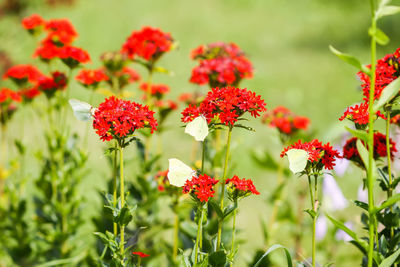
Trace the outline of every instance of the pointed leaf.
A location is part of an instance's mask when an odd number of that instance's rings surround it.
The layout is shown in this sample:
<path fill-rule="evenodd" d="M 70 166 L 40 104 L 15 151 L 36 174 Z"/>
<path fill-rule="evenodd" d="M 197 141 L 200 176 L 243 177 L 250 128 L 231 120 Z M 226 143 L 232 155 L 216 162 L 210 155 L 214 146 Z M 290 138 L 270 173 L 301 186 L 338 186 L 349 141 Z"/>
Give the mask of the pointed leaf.
<path fill-rule="evenodd" d="M 377 206 L 374 210 L 374 213 L 376 213 L 395 204 L 396 202 L 400 201 L 400 193 L 391 197 L 385 201 L 378 207 Z"/>
<path fill-rule="evenodd" d="M 349 128 L 350 127 L 345 126 L 346 130 L 349 132 L 355 137 L 364 141 L 367 141 L 368 139 L 368 135 L 366 131 L 361 130 L 357 130 Z"/>
<path fill-rule="evenodd" d="M 281 248 L 284 250 L 287 262 L 287 266 L 290 267 L 292 267 L 292 259 L 290 253 L 287 248 L 279 244 L 276 244 L 272 246 L 267 250 L 267 252 L 262 255 L 262 256 L 257 262 L 254 266 L 254 267 L 258 267 L 264 258 L 269 254 L 274 251 L 280 248 Z"/>
<path fill-rule="evenodd" d="M 379 266 L 380 267 L 389 267 L 393 266 L 393 265 L 398 258 L 400 254 L 400 249 L 399 249 L 396 251 L 391 255 L 383 260 Z"/>
<path fill-rule="evenodd" d="M 375 38 L 376 42 L 381 45 L 385 45 L 388 44 L 390 39 L 389 38 L 383 31 L 378 28 L 376 28 L 374 32 L 371 27 L 368 32 L 370 36 L 376 37 Z"/>
<path fill-rule="evenodd" d="M 384 88 L 380 97 L 374 104 L 373 108 L 374 112 L 378 111 L 379 109 L 391 100 L 399 93 L 400 85 L 400 78 L 397 78 L 397 79 L 393 81 L 388 85 Z"/>
<path fill-rule="evenodd" d="M 384 7 L 380 7 L 376 13 L 376 16 L 378 19 L 383 17 L 386 16 L 394 15 L 400 12 L 400 7 L 398 6 L 382 6 Z"/>
<path fill-rule="evenodd" d="M 368 69 L 364 66 L 361 63 L 357 58 L 351 55 L 343 53 L 339 51 L 332 46 L 330 44 L 329 48 L 333 54 L 334 54 L 344 61 L 345 62 L 355 67 L 359 70 L 361 70 L 366 73 L 369 73 L 369 69 Z"/>

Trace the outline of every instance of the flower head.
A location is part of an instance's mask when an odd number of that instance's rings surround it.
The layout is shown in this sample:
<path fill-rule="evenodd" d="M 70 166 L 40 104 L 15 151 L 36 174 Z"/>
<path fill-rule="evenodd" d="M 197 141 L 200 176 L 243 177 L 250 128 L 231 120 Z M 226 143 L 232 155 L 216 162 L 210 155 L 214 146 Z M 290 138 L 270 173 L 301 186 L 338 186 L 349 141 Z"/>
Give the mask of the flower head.
<path fill-rule="evenodd" d="M 367 102 L 365 102 L 358 105 L 358 104 L 347 108 L 347 109 L 344 113 L 339 119 L 341 121 L 345 119 L 349 119 L 355 123 L 357 128 L 365 128 L 369 122 L 369 106 Z M 375 115 L 376 115 L 375 118 L 382 117 L 380 118 L 386 119 L 383 114 L 379 111 L 377 111 Z"/>
<path fill-rule="evenodd" d="M 173 43 L 173 39 L 169 33 L 165 33 L 158 29 L 146 26 L 139 31 L 133 31 L 131 35 L 127 39 L 122 48 L 121 52 L 128 55 L 132 60 L 136 56 L 141 57 L 149 61 L 155 61 L 160 58 L 163 53 L 168 52 L 171 48 Z"/>
<path fill-rule="evenodd" d="M 185 194 L 190 193 L 193 198 L 200 202 L 208 202 L 210 198 L 214 196 L 215 192 L 214 187 L 218 182 L 219 181 L 205 174 L 203 174 L 186 181 L 185 185 L 183 187 L 183 193 Z"/>
<path fill-rule="evenodd" d="M 0 124 L 6 124 L 11 118 L 17 109 L 17 105 L 16 104 L 22 101 L 22 99 L 20 95 L 16 92 L 15 92 L 10 89 L 6 88 L 1 88 L 3 89 L 0 89 Z"/>
<path fill-rule="evenodd" d="M 32 34 L 38 33 L 44 26 L 45 25 L 45 21 L 42 17 L 37 14 L 32 14 L 31 16 L 25 17 L 22 21 L 22 26 Z"/>
<path fill-rule="evenodd" d="M 150 94 L 158 99 L 161 99 L 163 95 L 167 94 L 170 90 L 170 89 L 167 85 L 161 84 L 151 84 L 151 88 L 150 89 L 147 83 L 143 83 L 140 85 L 140 89 L 145 92 Z"/>
<path fill-rule="evenodd" d="M 305 151 L 308 153 L 307 168 L 311 168 L 315 171 L 319 171 L 324 168 L 330 170 L 332 170 L 335 165 L 335 159 L 341 156 L 338 151 L 334 149 L 329 143 L 322 144 L 319 140 L 315 139 L 310 142 L 306 142 L 302 143 L 301 140 L 287 147 L 282 151 L 280 156 L 283 157 L 286 155 L 286 152 L 292 149 L 300 149 Z"/>
<path fill-rule="evenodd" d="M 147 254 L 146 254 L 142 252 L 136 251 L 138 252 L 132 252 L 133 255 L 136 255 L 140 257 L 141 258 L 149 257 L 151 255 Z"/>
<path fill-rule="evenodd" d="M 64 46 L 59 50 L 59 54 L 58 56 L 69 68 L 73 68 L 77 67 L 80 63 L 86 63 L 90 61 L 90 57 L 88 53 L 84 50 L 80 48 L 71 46 Z"/>
<path fill-rule="evenodd" d="M 108 77 L 103 69 L 93 69 L 95 70 L 87 69 L 82 69 L 78 74 L 75 79 L 80 82 L 82 85 L 86 87 L 97 88 L 98 84 L 103 81 L 108 81 L 110 77 Z"/>
<path fill-rule="evenodd" d="M 61 90 L 65 89 L 68 82 L 66 75 L 64 73 L 56 71 L 56 72 L 51 73 L 51 77 L 43 76 L 38 80 L 37 89 L 44 92 L 48 98 L 49 98 L 53 97 L 55 93 L 59 90 Z"/>
<path fill-rule="evenodd" d="M 267 123 L 271 127 L 277 128 L 279 132 L 283 134 L 290 135 L 295 133 L 300 130 L 305 130 L 308 128 L 310 121 L 307 117 L 298 116 L 293 113 L 288 109 L 282 106 L 278 106 L 272 111 L 265 114 L 262 118 L 263 123 Z"/>
<path fill-rule="evenodd" d="M 345 144 L 343 148 L 343 157 L 354 162 L 362 168 L 365 168 L 364 164 L 359 154 L 356 144 L 358 138 L 354 137 L 348 139 Z M 376 160 L 387 157 L 386 135 L 375 131 L 374 136 L 374 153 L 373 151 L 374 159 Z M 396 151 L 397 153 L 396 144 L 391 138 L 389 139 L 390 143 L 391 158 L 392 160 Z M 365 147 L 365 142 L 361 140 L 361 141 Z"/>
<path fill-rule="evenodd" d="M 252 181 L 253 180 L 242 178 L 244 179 L 241 179 L 237 176 L 235 175 L 231 178 L 226 180 L 227 188 L 227 189 L 229 196 L 232 200 L 236 200 L 239 198 L 246 197 L 252 194 L 258 195 L 260 194 L 256 189 Z"/>
<path fill-rule="evenodd" d="M 49 41 L 58 46 L 62 46 L 69 45 L 75 40 L 78 35 L 74 27 L 69 20 L 65 19 L 53 19 L 48 21 L 47 20 L 45 27 L 46 31 L 48 31 L 48 35 L 46 39 L 45 40 Z"/>
<path fill-rule="evenodd" d="M 20 64 L 22 65 L 16 65 L 8 69 L 4 75 L 3 74 L 3 79 L 5 79 L 9 78 L 14 81 L 17 85 L 21 86 L 28 82 L 28 81 L 33 83 L 37 82 L 39 78 L 43 76 L 43 75 L 35 66 L 29 65 L 24 65 Z"/>
<path fill-rule="evenodd" d="M 41 91 L 35 85 L 35 87 L 27 89 L 24 89 L 18 92 L 21 97 L 22 97 L 25 102 L 29 102 L 33 100 L 33 99 L 39 95 L 40 95 Z"/>
<path fill-rule="evenodd" d="M 42 61 L 47 62 L 50 60 L 58 57 L 60 52 L 61 48 L 57 46 L 50 42 L 43 42 L 35 51 L 33 56 L 35 57 L 39 57 Z"/>
<path fill-rule="evenodd" d="M 225 125 L 233 126 L 238 119 L 248 111 L 254 118 L 260 116 L 260 112 L 266 111 L 264 100 L 260 96 L 249 90 L 232 87 L 225 87 L 223 88 L 214 88 L 210 91 L 208 93 L 204 100 L 197 106 L 189 105 L 182 113 L 182 122 L 189 122 L 201 115 L 205 117 L 209 123 L 215 118 Z"/>
<path fill-rule="evenodd" d="M 113 96 L 108 98 L 102 103 L 99 106 L 94 113 L 93 127 L 103 141 L 108 141 L 112 139 L 121 140 L 134 134 L 137 129 L 146 128 L 150 128 L 152 133 L 156 130 L 157 124 L 153 111 L 149 110 L 148 106 L 142 106 L 142 105 L 131 101 L 119 99 Z"/>
<path fill-rule="evenodd" d="M 128 56 L 119 52 L 106 52 L 101 55 L 100 59 L 102 60 L 104 66 L 109 72 L 113 73 L 119 71 L 120 71 L 125 67 L 128 62 Z"/>
<path fill-rule="evenodd" d="M 191 58 L 199 60 L 199 65 L 192 70 L 192 75 L 190 79 L 191 82 L 202 85 L 208 84 L 212 87 L 237 86 L 243 78 L 251 78 L 253 74 L 253 69 L 252 64 L 236 44 L 232 43 L 227 44 L 222 42 L 216 42 L 218 43 L 213 43 L 206 46 L 201 46 L 192 51 Z"/>

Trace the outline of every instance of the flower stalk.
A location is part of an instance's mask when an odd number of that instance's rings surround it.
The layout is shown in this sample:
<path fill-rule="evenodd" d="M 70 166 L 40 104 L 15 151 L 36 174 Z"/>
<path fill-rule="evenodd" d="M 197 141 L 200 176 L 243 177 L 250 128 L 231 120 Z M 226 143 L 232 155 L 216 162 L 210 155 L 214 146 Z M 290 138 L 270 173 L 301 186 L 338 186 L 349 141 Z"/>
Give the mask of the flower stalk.
<path fill-rule="evenodd" d="M 229 157 L 230 146 L 231 140 L 231 136 L 233 128 L 232 126 L 229 126 L 226 149 L 225 160 L 224 164 L 223 175 L 221 180 L 221 184 L 220 203 L 220 208 L 223 212 L 224 206 L 225 184 L 227 172 Z M 217 250 L 220 248 L 222 231 L 222 225 L 223 223 L 221 219 L 219 219 L 218 226 L 217 245 Z"/>

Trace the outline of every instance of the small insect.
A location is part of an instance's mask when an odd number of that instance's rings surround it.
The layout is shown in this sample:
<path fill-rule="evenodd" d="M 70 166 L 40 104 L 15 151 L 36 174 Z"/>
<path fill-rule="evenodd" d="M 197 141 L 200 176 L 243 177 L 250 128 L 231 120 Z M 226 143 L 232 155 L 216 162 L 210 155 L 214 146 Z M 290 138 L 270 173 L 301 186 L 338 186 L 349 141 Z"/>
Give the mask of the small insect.
<path fill-rule="evenodd" d="M 186 182 L 187 180 L 191 180 L 194 175 L 196 175 L 196 171 L 191 168 L 185 164 L 181 161 L 175 158 L 171 158 L 170 160 L 169 158 L 169 164 L 168 177 L 170 184 L 178 187 L 182 187 Z"/>
<path fill-rule="evenodd" d="M 308 152 L 304 150 L 300 149 L 291 149 L 285 153 L 288 157 L 289 163 L 289 169 L 294 173 L 298 173 L 303 171 L 306 167 L 308 159 Z"/>
<path fill-rule="evenodd" d="M 85 102 L 80 101 L 75 99 L 70 99 L 69 102 L 73 110 L 75 116 L 78 120 L 85 121 L 85 122 L 90 120 L 93 117 L 96 110 L 97 109 L 93 107 L 89 104 Z"/>
<path fill-rule="evenodd" d="M 185 129 L 185 133 L 186 133 L 194 137 L 196 141 L 204 141 L 204 140 L 207 136 L 209 132 L 207 121 L 205 117 L 203 116 L 198 116 L 192 121 L 188 123 Z"/>

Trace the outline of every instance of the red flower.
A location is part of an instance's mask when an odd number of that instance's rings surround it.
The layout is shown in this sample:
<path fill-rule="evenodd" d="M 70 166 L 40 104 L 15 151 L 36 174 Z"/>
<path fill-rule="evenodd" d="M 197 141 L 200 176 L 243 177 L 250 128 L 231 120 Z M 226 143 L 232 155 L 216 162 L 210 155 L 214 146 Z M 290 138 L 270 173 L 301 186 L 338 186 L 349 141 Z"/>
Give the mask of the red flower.
<path fill-rule="evenodd" d="M 353 137 L 347 140 L 343 148 L 343 157 L 354 162 L 358 165 L 364 168 L 364 164 L 361 159 L 356 146 L 357 138 Z M 374 159 L 377 160 L 380 158 L 388 157 L 387 156 L 386 135 L 375 131 L 374 136 Z M 390 147 L 391 159 L 393 159 L 395 151 L 397 153 L 396 144 L 390 137 Z M 364 141 L 361 141 L 364 145 L 368 149 Z"/>
<path fill-rule="evenodd" d="M 118 140 L 134 134 L 135 130 L 143 128 L 150 128 L 152 133 L 156 130 L 157 122 L 154 116 L 154 112 L 148 109 L 148 106 L 143 106 L 137 103 L 116 98 L 112 96 L 99 105 L 94 114 L 93 128 L 103 141 L 108 141 L 114 138 Z"/>
<path fill-rule="evenodd" d="M 112 81 L 111 76 L 113 75 L 118 78 L 118 84 L 120 88 L 122 88 L 129 84 L 137 81 L 140 80 L 141 77 L 140 76 L 134 69 L 126 67 L 123 67 L 122 69 L 113 73 L 109 74 L 110 75 L 110 79 L 109 82 L 112 86 Z"/>
<path fill-rule="evenodd" d="M 65 74 L 57 71 L 58 72 L 53 72 L 51 77 L 43 76 L 38 80 L 38 84 L 37 86 L 39 90 L 43 91 L 46 95 L 46 96 L 50 98 L 54 95 L 56 91 L 65 89 L 67 84 L 67 78 Z"/>
<path fill-rule="evenodd" d="M 182 122 L 189 122 L 200 115 L 203 115 L 209 123 L 213 118 L 219 118 L 221 122 L 227 125 L 233 126 L 237 119 L 248 112 L 254 117 L 260 116 L 260 112 L 266 111 L 264 100 L 253 92 L 243 89 L 232 87 L 227 87 L 223 88 L 213 88 L 207 95 L 198 107 L 191 105 L 182 112 Z"/>
<path fill-rule="evenodd" d="M 330 170 L 335 166 L 335 162 L 336 158 L 340 157 L 339 152 L 336 150 L 328 143 L 324 145 L 316 139 L 315 139 L 310 142 L 306 142 L 302 143 L 301 140 L 287 147 L 282 151 L 280 156 L 283 157 L 286 155 L 286 152 L 292 149 L 298 149 L 305 150 L 308 154 L 308 162 L 314 170 L 318 171 L 324 168 Z"/>
<path fill-rule="evenodd" d="M 252 181 L 253 180 L 242 178 L 244 179 L 241 179 L 237 176 L 235 175 L 231 178 L 226 180 L 227 188 L 229 195 L 232 200 L 236 200 L 241 197 L 245 197 L 250 195 L 251 194 L 259 195 L 260 194 L 256 189 Z"/>
<path fill-rule="evenodd" d="M 155 61 L 164 53 L 170 50 L 173 42 L 172 36 L 168 33 L 165 33 L 158 29 L 149 27 L 143 27 L 140 31 L 133 31 L 131 35 L 128 37 L 121 50 L 121 52 L 127 54 L 132 60 L 136 55 L 150 61 Z"/>
<path fill-rule="evenodd" d="M 133 255 L 136 255 L 142 258 L 148 257 L 151 255 L 147 254 L 146 254 L 142 252 L 132 252 Z"/>
<path fill-rule="evenodd" d="M 205 47 L 201 46 L 192 51 L 192 59 L 200 59 L 199 65 L 192 70 L 192 75 L 189 81 L 202 85 L 207 83 L 212 87 L 222 87 L 232 85 L 236 87 L 243 78 L 251 78 L 253 74 L 253 68 L 251 63 L 237 45 L 233 43 L 227 44 L 220 42 L 216 43 L 210 44 Z"/>
<path fill-rule="evenodd" d="M 213 186 L 218 183 L 218 180 L 212 178 L 205 174 L 201 175 L 198 176 L 200 177 L 194 177 L 190 180 L 187 180 L 184 186 L 183 187 L 183 193 L 185 194 L 189 193 L 197 200 L 201 202 L 208 202 L 209 199 L 214 196 L 215 192 Z"/>
<path fill-rule="evenodd" d="M 393 124 L 395 124 L 400 125 L 400 114 L 398 114 L 396 115 L 390 119 L 390 123 Z"/>
<path fill-rule="evenodd" d="M 168 86 L 163 84 L 152 84 L 151 86 L 150 93 L 158 99 L 159 99 L 165 94 L 169 92 L 170 90 Z M 148 84 L 147 83 L 143 83 L 140 85 L 140 89 L 145 92 L 149 92 Z"/>
<path fill-rule="evenodd" d="M 365 127 L 369 122 L 369 106 L 367 102 L 365 102 L 358 105 L 355 105 L 347 108 L 347 109 L 344 113 L 339 119 L 341 121 L 345 119 L 348 119 L 352 121 L 360 127 Z M 386 119 L 384 115 L 379 111 L 377 111 L 376 114 L 376 118 L 380 117 L 384 119 Z"/>
<path fill-rule="evenodd" d="M 13 101 L 17 102 L 21 102 L 22 100 L 21 96 L 16 92 L 13 91 L 13 90 L 6 88 L 2 88 L 0 91 L 0 104 L 5 103 L 9 103 Z"/>
<path fill-rule="evenodd" d="M 19 94 L 24 100 L 28 102 L 32 100 L 37 96 L 40 95 L 41 91 L 36 87 L 34 87 L 32 88 L 23 90 L 18 92 Z"/>
<path fill-rule="evenodd" d="M 36 82 L 39 78 L 43 76 L 43 75 L 35 66 L 29 65 L 24 65 L 20 64 L 22 65 L 17 65 L 10 68 L 9 68 L 3 76 L 4 79 L 10 78 L 15 82 L 20 85 L 28 81 L 31 82 Z"/>
<path fill-rule="evenodd" d="M 45 28 L 49 33 L 46 39 L 47 40 L 59 46 L 70 45 L 75 39 L 78 35 L 75 29 L 69 20 L 65 19 L 52 19 L 54 20 L 49 20 L 46 24 Z"/>
<path fill-rule="evenodd" d="M 87 69 L 82 69 L 78 74 L 76 77 L 76 80 L 86 87 L 90 86 L 95 87 L 102 81 L 108 81 L 110 77 L 108 77 L 103 69 L 97 69 L 93 70 Z"/>
<path fill-rule="evenodd" d="M 77 67 L 80 63 L 86 63 L 90 61 L 90 57 L 88 53 L 84 50 L 80 48 L 71 46 L 65 46 L 60 49 L 59 53 L 59 57 L 68 67 L 73 68 Z"/>
<path fill-rule="evenodd" d="M 45 25 L 45 21 L 42 17 L 37 14 L 32 14 L 31 16 L 27 17 L 22 20 L 22 25 L 25 29 L 30 31 L 31 32 L 32 32 L 37 29 L 44 26 Z"/>
<path fill-rule="evenodd" d="M 299 130 L 306 130 L 311 121 L 306 117 L 298 116 L 293 113 L 288 109 L 282 106 L 278 106 L 271 112 L 266 113 L 262 118 L 263 123 L 268 123 L 269 126 L 277 128 L 281 133 L 289 135 L 295 133 Z"/>
<path fill-rule="evenodd" d="M 43 44 L 36 49 L 33 56 L 35 57 L 39 57 L 40 59 L 44 61 L 48 61 L 59 56 L 59 53 L 61 48 L 57 46 L 50 42 L 44 42 Z"/>
<path fill-rule="evenodd" d="M 203 94 L 195 92 L 196 93 L 183 93 L 179 96 L 178 100 L 187 104 L 188 105 L 197 105 L 203 100 L 204 96 Z"/>

